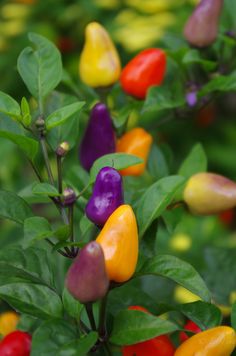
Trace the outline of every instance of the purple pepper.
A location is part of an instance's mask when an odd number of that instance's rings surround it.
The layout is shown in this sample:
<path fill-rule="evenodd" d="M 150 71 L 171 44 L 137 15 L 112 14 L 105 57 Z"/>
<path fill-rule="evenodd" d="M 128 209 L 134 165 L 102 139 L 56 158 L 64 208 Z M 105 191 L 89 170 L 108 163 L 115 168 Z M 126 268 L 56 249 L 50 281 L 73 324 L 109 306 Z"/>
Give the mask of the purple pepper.
<path fill-rule="evenodd" d="M 82 248 L 78 255 L 69 269 L 67 273 L 66 280 L 65 284 L 68 290 L 73 297 L 78 300 L 82 303 L 86 303 L 93 302 L 104 297 L 108 290 L 109 285 L 109 281 L 106 270 L 103 250 L 99 244 L 95 241 L 92 241 Z"/>
<path fill-rule="evenodd" d="M 99 172 L 96 178 L 94 186 L 92 195 L 85 209 L 87 217 L 98 226 L 103 226 L 109 217 L 118 207 L 124 203 L 123 194 L 122 178 L 118 171 L 111 167 L 103 167 Z"/>
<path fill-rule="evenodd" d="M 190 92 L 188 92 L 185 97 L 186 99 L 186 101 L 189 107 L 194 107 L 196 105 L 197 101 L 197 93 L 194 91 Z"/>
<path fill-rule="evenodd" d="M 115 136 L 114 131 L 112 125 L 112 121 L 108 109 L 104 103 L 97 103 L 92 109 L 88 125 L 81 143 L 80 150 L 80 160 L 83 167 L 88 171 L 89 171 L 95 160 L 104 155 L 115 152 Z"/>

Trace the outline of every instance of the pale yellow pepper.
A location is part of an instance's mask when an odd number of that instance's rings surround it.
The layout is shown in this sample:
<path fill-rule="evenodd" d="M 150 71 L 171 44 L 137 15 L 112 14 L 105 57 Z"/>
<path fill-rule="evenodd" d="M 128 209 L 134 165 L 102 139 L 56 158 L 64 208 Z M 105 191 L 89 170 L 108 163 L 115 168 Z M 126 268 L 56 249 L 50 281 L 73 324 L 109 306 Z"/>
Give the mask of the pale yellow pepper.
<path fill-rule="evenodd" d="M 85 32 L 85 42 L 84 47 L 81 54 L 79 66 L 79 72 L 81 80 L 87 85 L 95 88 L 100 87 L 106 87 L 111 85 L 115 83 L 119 78 L 121 70 L 121 66 L 119 56 L 115 47 L 109 35 L 102 25 L 96 22 L 92 22 L 87 25 Z"/>
<path fill-rule="evenodd" d="M 234 329 L 230 327 L 226 326 L 220 326 L 201 332 L 187 339 L 184 343 L 179 346 L 174 355 L 175 356 L 227 356 L 231 355 L 231 354 L 234 349 L 236 345 L 236 337 Z"/>
<path fill-rule="evenodd" d="M 96 240 L 102 247 L 104 254 L 107 273 L 111 281 L 120 282 L 124 282 L 131 278 L 135 271 L 138 257 L 138 234 L 136 218 L 130 205 L 121 205 L 109 217 Z"/>
<path fill-rule="evenodd" d="M 8 311 L 1 314 L 0 315 L 0 335 L 5 336 L 12 332 L 16 330 L 16 327 L 19 320 L 19 315 L 16 313 L 12 311 Z"/>

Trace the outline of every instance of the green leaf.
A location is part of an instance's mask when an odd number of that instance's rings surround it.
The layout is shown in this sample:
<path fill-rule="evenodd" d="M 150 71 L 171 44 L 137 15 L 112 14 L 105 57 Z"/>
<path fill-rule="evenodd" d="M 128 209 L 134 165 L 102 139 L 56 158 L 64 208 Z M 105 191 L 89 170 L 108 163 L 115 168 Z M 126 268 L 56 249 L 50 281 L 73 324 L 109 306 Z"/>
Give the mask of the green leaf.
<path fill-rule="evenodd" d="M 66 344 L 72 341 L 77 337 L 76 333 L 76 329 L 72 327 L 72 325 L 64 320 L 50 320 L 42 323 L 33 335 L 31 352 L 30 356 L 54 356 L 58 355 L 58 350 Z"/>
<path fill-rule="evenodd" d="M 205 283 L 201 277 L 195 269 L 188 263 L 176 257 L 169 255 L 160 255 L 146 261 L 137 275 L 155 275 L 165 277 L 174 281 L 198 296 L 205 301 L 208 302 L 210 301 L 211 297 L 210 293 Z"/>
<path fill-rule="evenodd" d="M 179 175 L 188 178 L 195 174 L 199 172 L 205 172 L 207 169 L 207 159 L 206 154 L 202 145 L 203 144 L 197 143 L 192 149 L 186 158 L 181 165 L 178 172 Z"/>
<path fill-rule="evenodd" d="M 2 277 L 7 277 L 9 283 L 10 278 L 14 277 L 31 282 L 42 284 L 49 286 L 53 286 L 53 281 L 52 268 L 47 251 L 43 249 L 35 248 L 30 247 L 24 251 L 21 246 L 9 246 L 0 250 L 0 286 L 2 283 Z"/>
<path fill-rule="evenodd" d="M 24 222 L 24 246 L 25 248 L 30 246 L 37 241 L 41 239 L 44 239 L 49 237 L 52 235 L 52 231 L 51 227 L 49 223 L 45 218 L 41 217 L 33 217 L 26 219 Z"/>
<path fill-rule="evenodd" d="M 201 65 L 206 71 L 210 71 L 214 70 L 217 66 L 217 63 L 213 61 L 207 60 L 200 57 L 200 54 L 198 50 L 194 49 L 191 50 L 190 50 L 184 55 L 183 59 L 183 63 L 186 64 L 190 64 L 197 63 Z"/>
<path fill-rule="evenodd" d="M 0 192 L 0 217 L 7 219 L 12 220 L 18 223 L 23 224 L 24 220 L 27 218 L 33 216 L 32 211 L 28 204 L 21 198 L 17 195 L 15 193 L 2 190 Z"/>
<path fill-rule="evenodd" d="M 70 225 L 66 225 L 66 224 L 61 226 L 53 232 L 54 235 L 58 240 L 63 241 L 67 240 L 68 236 L 69 237 L 71 229 L 70 230 Z"/>
<path fill-rule="evenodd" d="M 151 339 L 160 335 L 166 334 L 174 331 L 178 330 L 178 326 L 171 322 L 143 312 L 135 310 L 123 310 L 116 316 L 114 320 L 114 324 L 112 332 L 110 339 L 111 342 L 117 345 L 130 345 Z"/>
<path fill-rule="evenodd" d="M 112 154 L 108 154 L 103 156 L 96 160 L 91 168 L 90 175 L 90 180 L 92 184 L 95 180 L 97 175 L 101 168 L 107 166 L 115 168 L 116 170 L 120 170 L 143 162 L 143 160 L 137 156 L 123 153 L 114 153 Z"/>
<path fill-rule="evenodd" d="M 62 303 L 60 297 L 51 289 L 43 285 L 34 284 L 28 283 L 23 283 L 13 283 L 0 286 L 0 297 L 4 300 L 8 302 L 13 308 L 15 308 L 21 312 L 38 317 L 44 319 L 54 318 L 52 317 L 58 318 L 62 317 L 62 310 L 63 312 Z"/>
<path fill-rule="evenodd" d="M 58 356 L 81 356 L 85 355 L 86 356 L 90 350 L 95 344 L 98 338 L 98 334 L 95 332 L 90 332 L 90 333 L 86 335 L 63 346 L 60 350 L 58 354 Z"/>
<path fill-rule="evenodd" d="M 157 145 L 153 144 L 151 148 L 151 149 L 148 160 L 148 170 L 152 176 L 158 180 L 159 179 L 164 177 L 168 175 L 169 173 L 168 165 L 166 159 L 164 155 L 160 149 Z"/>
<path fill-rule="evenodd" d="M 14 119 L 19 120 L 21 117 L 21 112 L 19 104 L 10 96 L 0 91 L 0 112 L 1 112 L 10 117 Z"/>
<path fill-rule="evenodd" d="M 74 298 L 72 296 L 68 291 L 66 288 L 64 288 L 62 296 L 63 304 L 66 311 L 72 318 L 75 318 L 79 320 L 81 312 L 84 306 L 81 304 Z"/>
<path fill-rule="evenodd" d="M 31 138 L 21 135 L 5 131 L 0 131 L 0 137 L 6 138 L 18 146 L 31 161 L 33 161 L 38 151 L 38 142 L 35 140 Z"/>
<path fill-rule="evenodd" d="M 54 44 L 42 36 L 31 32 L 28 36 L 29 40 L 33 43 L 33 47 L 26 47 L 21 53 L 18 58 L 17 66 L 19 73 L 31 94 L 37 99 L 41 100 L 47 96 L 59 83 L 62 77 L 62 65 L 61 56 L 59 51 Z"/>
<path fill-rule="evenodd" d="M 60 194 L 56 188 L 48 183 L 36 183 L 32 188 L 32 192 L 37 195 L 49 196 L 53 197 L 58 196 L 60 196 Z"/>
<path fill-rule="evenodd" d="M 232 305 L 231 318 L 231 323 L 232 327 L 236 330 L 236 302 Z"/>
<path fill-rule="evenodd" d="M 29 127 L 31 123 L 32 119 L 30 112 L 30 110 L 28 102 L 24 96 L 21 101 L 21 105 L 22 119 L 23 124 L 27 127 Z"/>
<path fill-rule="evenodd" d="M 222 318 L 220 310 L 213 304 L 207 303 L 201 301 L 197 301 L 195 302 L 183 304 L 178 307 L 178 310 L 183 313 L 186 317 L 194 322 L 203 330 L 204 330 L 218 326 L 221 324 Z"/>
<path fill-rule="evenodd" d="M 171 202 L 175 195 L 178 189 L 184 184 L 185 180 L 182 176 L 169 176 L 161 179 L 149 187 L 141 197 L 137 204 L 136 211 L 136 215 L 139 227 L 139 236 L 142 237 L 146 230 L 157 217 L 159 217 L 166 208 Z"/>
<path fill-rule="evenodd" d="M 53 128 L 61 125 L 67 121 L 69 119 L 75 114 L 79 114 L 78 113 L 82 108 L 84 106 L 85 102 L 77 102 L 72 104 L 71 104 L 61 108 L 57 110 L 48 116 L 46 120 L 46 128 L 47 130 L 51 130 Z"/>
<path fill-rule="evenodd" d="M 227 92 L 236 90 L 236 70 L 229 75 L 227 76 L 223 75 L 219 75 L 214 78 L 209 82 L 199 91 L 199 95 L 200 97 L 205 96 L 205 95 L 215 91 Z"/>

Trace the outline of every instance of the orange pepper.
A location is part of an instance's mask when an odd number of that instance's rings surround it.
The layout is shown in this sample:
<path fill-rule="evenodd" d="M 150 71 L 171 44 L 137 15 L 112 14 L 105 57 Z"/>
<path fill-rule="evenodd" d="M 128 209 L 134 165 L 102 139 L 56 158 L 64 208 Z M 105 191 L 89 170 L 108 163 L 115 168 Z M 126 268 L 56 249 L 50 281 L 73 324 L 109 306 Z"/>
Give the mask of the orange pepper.
<path fill-rule="evenodd" d="M 146 165 L 151 145 L 153 140 L 151 135 L 142 128 L 138 127 L 131 130 L 126 133 L 119 139 L 117 143 L 116 152 L 121 152 L 135 155 L 143 159 L 144 162 L 127 168 L 120 171 L 121 175 L 127 175 L 140 176 L 144 172 Z"/>
<path fill-rule="evenodd" d="M 0 315 L 0 334 L 3 336 L 5 336 L 12 332 L 16 330 L 16 327 L 19 320 L 19 315 L 16 313 L 12 311 L 7 311 L 9 312 L 5 312 Z"/>
<path fill-rule="evenodd" d="M 174 355 L 177 356 L 192 356 L 196 355 L 207 356 L 230 356 L 236 345 L 236 337 L 234 329 L 230 327 L 226 326 L 220 326 L 201 332 L 189 338 L 183 343 L 179 346 Z"/>
<path fill-rule="evenodd" d="M 120 282 L 124 282 L 131 278 L 135 270 L 138 257 L 138 234 L 136 218 L 130 205 L 120 205 L 109 217 L 96 240 L 102 247 L 104 254 L 107 273 L 111 281 Z"/>

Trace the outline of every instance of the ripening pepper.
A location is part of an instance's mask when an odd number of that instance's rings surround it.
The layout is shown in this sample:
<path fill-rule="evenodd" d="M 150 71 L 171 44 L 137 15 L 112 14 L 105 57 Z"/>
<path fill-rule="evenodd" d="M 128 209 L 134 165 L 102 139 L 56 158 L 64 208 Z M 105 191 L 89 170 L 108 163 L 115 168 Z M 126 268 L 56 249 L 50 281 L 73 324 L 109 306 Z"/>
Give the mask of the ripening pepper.
<path fill-rule="evenodd" d="M 143 159 L 143 163 L 138 164 L 127 168 L 120 171 L 121 175 L 128 175 L 139 176 L 144 172 L 152 142 L 153 140 L 151 135 L 146 131 L 142 128 L 137 127 L 125 133 L 117 142 L 116 151 L 135 155 Z"/>
<path fill-rule="evenodd" d="M 229 209 L 236 205 L 236 183 L 220 175 L 215 174 L 211 173 L 197 173 L 191 177 L 188 181 L 184 190 L 183 198 L 185 202 L 189 208 L 191 212 L 202 215 L 216 214 Z"/>
<path fill-rule="evenodd" d="M 101 103 L 97 103 L 92 109 L 88 125 L 83 137 L 80 148 L 80 157 L 81 163 L 86 170 L 89 171 L 95 160 L 104 155 L 115 152 L 115 136 L 112 125 L 112 121 L 108 110 L 105 104 Z"/>
<path fill-rule="evenodd" d="M 30 356 L 31 346 L 31 335 L 26 332 L 21 331 L 17 330 L 18 331 L 14 331 L 3 338 L 3 339 L 0 343 L 0 355 L 3 356 Z"/>
<path fill-rule="evenodd" d="M 175 351 L 175 349 L 170 339 L 167 335 L 162 335 L 152 339 L 132 345 L 124 346 L 122 348 L 122 356 L 134 356 L 132 355 L 141 356 L 173 356 Z M 140 306 L 132 306 L 127 309 L 132 310 L 137 310 L 149 313 L 146 309 Z"/>
<path fill-rule="evenodd" d="M 80 301 L 80 303 L 86 303 L 93 302 L 104 297 L 106 294 L 108 289 L 109 283 L 108 277 L 106 271 L 103 251 L 100 245 L 94 241 L 92 241 L 82 248 L 75 260 L 68 270 L 65 283 L 68 290 L 74 298 Z"/>
<path fill-rule="evenodd" d="M 18 322 L 19 322 L 19 315 L 16 313 L 12 311 L 8 311 L 3 313 L 0 315 L 0 335 L 5 336 L 15 330 Z"/>
<path fill-rule="evenodd" d="M 121 68 L 119 56 L 115 47 L 109 35 L 102 25 L 96 22 L 92 22 L 87 25 L 85 32 L 85 42 L 84 47 L 81 54 L 79 66 L 79 72 L 81 80 L 87 85 L 95 88 L 100 87 L 105 87 L 109 86 L 113 84 L 119 79 Z"/>
<path fill-rule="evenodd" d="M 121 205 L 111 214 L 97 238 L 96 240 L 101 246 L 104 252 L 106 268 L 110 281 L 120 282 L 124 282 L 131 278 L 135 270 L 138 257 L 138 234 L 136 218 L 130 205 Z"/>
<path fill-rule="evenodd" d="M 166 70 L 166 54 L 162 49 L 150 48 L 142 51 L 137 55 L 123 68 L 120 79 L 121 84 L 122 88 L 126 93 L 139 99 L 145 99 L 148 89 L 152 86 L 156 85 L 160 85 L 163 81 Z"/>
<path fill-rule="evenodd" d="M 103 167 L 99 172 L 96 178 L 95 184 L 93 190 L 92 196 L 91 196 L 85 209 L 86 214 L 88 218 L 98 226 L 103 226 L 109 217 L 118 207 L 124 203 L 123 194 L 122 177 L 115 168 L 109 167 Z"/>
<path fill-rule="evenodd" d="M 218 24 L 223 4 L 223 0 L 201 0 L 187 22 L 184 29 L 184 36 L 187 41 L 192 45 L 199 48 L 208 46 L 214 43 L 216 39 L 218 32 Z"/>
<path fill-rule="evenodd" d="M 226 326 L 219 326 L 214 328 L 203 331 L 189 338 L 183 343 L 179 346 L 174 355 L 177 356 L 193 356 L 197 355 L 206 356 L 230 356 L 235 347 L 236 343 L 236 337 L 234 329 L 230 327 Z"/>
<path fill-rule="evenodd" d="M 192 332 L 196 334 L 202 331 L 197 324 L 196 325 L 193 321 L 190 320 L 184 325 L 184 329 Z M 186 341 L 189 337 L 184 331 L 181 331 L 179 337 L 181 342 L 182 342 Z"/>

